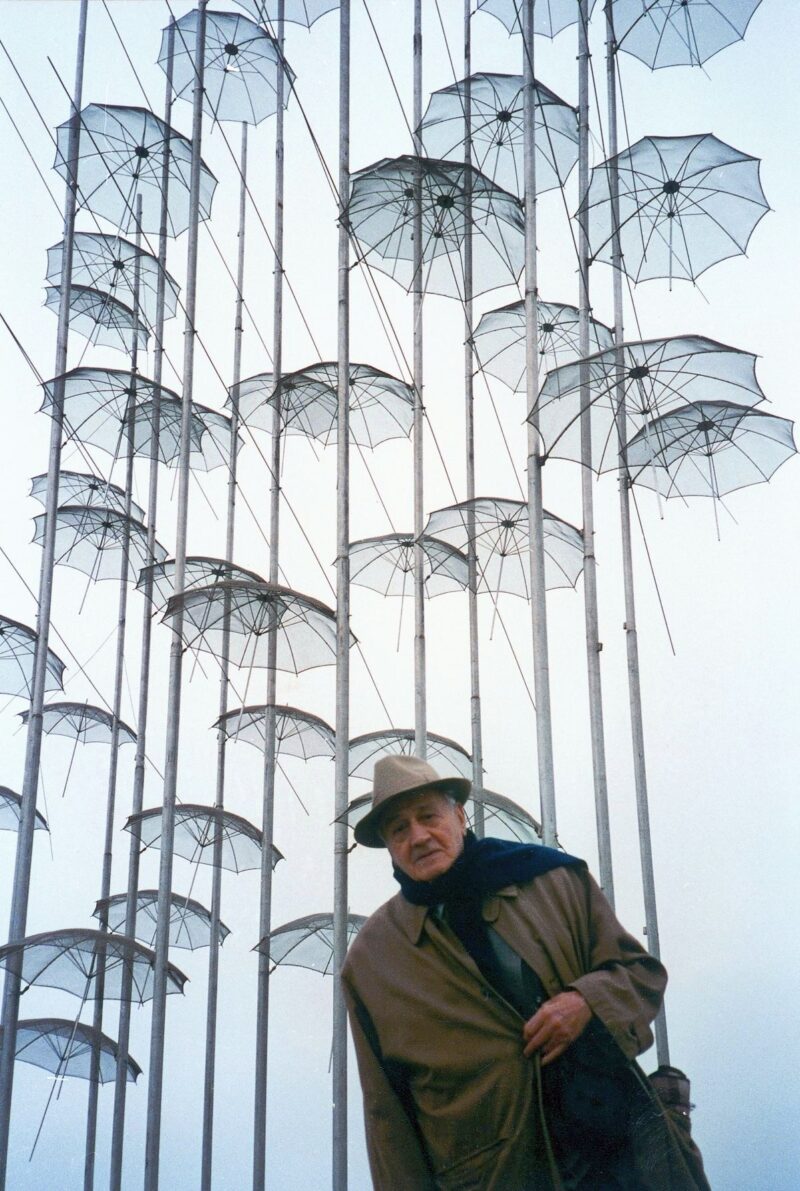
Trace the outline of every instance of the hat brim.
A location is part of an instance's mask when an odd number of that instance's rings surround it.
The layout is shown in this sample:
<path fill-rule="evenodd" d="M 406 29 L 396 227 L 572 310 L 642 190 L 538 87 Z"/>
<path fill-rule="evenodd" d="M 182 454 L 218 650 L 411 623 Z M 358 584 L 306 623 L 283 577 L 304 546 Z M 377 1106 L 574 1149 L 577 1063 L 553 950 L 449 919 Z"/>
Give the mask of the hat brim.
<path fill-rule="evenodd" d="M 380 824 L 387 814 L 399 801 L 425 792 L 432 791 L 452 796 L 462 806 L 469 797 L 472 784 L 468 778 L 446 777 L 403 790 L 383 800 L 363 817 L 354 827 L 355 840 L 360 845 L 371 848 L 386 848 L 385 844 L 379 833 Z"/>

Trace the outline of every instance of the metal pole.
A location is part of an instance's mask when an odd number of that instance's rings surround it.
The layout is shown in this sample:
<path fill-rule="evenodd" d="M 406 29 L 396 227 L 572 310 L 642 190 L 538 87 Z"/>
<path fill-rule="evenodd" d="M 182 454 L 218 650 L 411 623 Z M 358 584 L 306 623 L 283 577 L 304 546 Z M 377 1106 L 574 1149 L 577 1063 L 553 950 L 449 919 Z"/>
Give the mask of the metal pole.
<path fill-rule="evenodd" d="M 276 29 L 279 61 L 276 83 L 275 197 L 274 224 L 273 361 L 274 399 L 272 425 L 270 510 L 270 551 L 269 582 L 278 584 L 279 575 L 280 487 L 282 401 L 281 396 L 282 348 L 284 209 L 284 170 L 285 0 L 278 0 Z M 276 755 L 277 626 L 273 620 L 268 633 L 267 687 L 265 717 L 262 829 L 263 835 L 261 863 L 259 940 L 267 939 L 271 928 L 272 859 Z M 253 1191 L 264 1191 L 265 1183 L 270 963 L 268 951 L 258 951 L 257 1003 L 255 1061 L 253 1165 Z"/>
<path fill-rule="evenodd" d="M 332 1191 L 347 1191 L 347 1017 L 340 976 L 347 952 L 348 903 L 348 831 L 344 817 L 348 802 L 350 597 L 349 538 L 349 250 L 348 205 L 350 184 L 349 161 L 350 107 L 350 0 L 340 0 L 339 114 L 339 165 L 338 182 L 339 204 L 337 305 L 338 324 L 337 376 L 338 380 L 337 445 L 337 486 L 336 681 L 333 926 L 334 972 L 332 1036 L 332 1080 L 333 1102 L 332 1135 Z"/>
<path fill-rule="evenodd" d="M 206 1031 L 201 1178 L 201 1191 L 211 1191 L 213 1143 L 217 1005 L 220 950 L 219 935 L 221 908 L 223 830 L 218 821 L 215 827 L 213 857 Z M 233 561 L 237 473 L 237 438 L 239 422 L 239 384 L 241 377 L 247 176 L 247 123 L 243 121 L 241 138 L 237 281 L 233 370 L 231 393 L 232 408 L 225 555 L 226 562 Z M 228 696 L 230 637 L 230 619 L 229 598 L 227 594 L 220 663 L 219 718 L 223 717 L 228 710 Z M 221 726 L 217 738 L 217 757 L 215 807 L 222 810 L 224 804 L 225 771 L 227 734 Z"/>
<path fill-rule="evenodd" d="M 616 418 L 619 452 L 619 490 L 625 605 L 625 628 L 634 774 L 646 928 L 648 949 L 656 958 L 660 958 L 660 947 L 648 798 L 633 571 L 630 507 L 630 482 L 626 453 L 627 432 L 622 352 L 620 346 L 624 340 L 623 321 L 622 256 L 619 232 L 619 174 L 612 163 L 609 174 L 612 209 L 612 262 L 614 317 L 614 336 L 617 352 L 618 401 Z M 614 34 L 612 4 L 606 4 L 609 156 L 613 164 L 618 150 L 616 95 L 616 46 Z M 663 1005 L 654 1023 L 658 1064 L 669 1065 L 669 1048 L 665 1010 Z"/>
<path fill-rule="evenodd" d="M 67 358 L 80 132 L 80 122 L 88 8 L 88 0 L 81 0 L 79 19 L 75 80 L 68 140 L 61 287 L 55 357 L 55 377 L 50 438 L 42 558 L 40 572 L 34 663 L 24 771 L 8 937 L 11 944 L 25 937 L 30 883 L 43 726 L 43 711 L 52 596 L 63 420 L 64 376 L 67 366 Z M 0 1051 L 0 1191 L 5 1190 L 21 978 L 21 957 L 6 966 L 2 1012 L 3 1047 Z"/>
<path fill-rule="evenodd" d="M 164 146 L 162 159 L 157 291 L 154 336 L 153 413 L 149 454 L 147 529 L 147 562 L 151 567 L 155 560 L 161 403 L 160 388 L 163 370 L 170 151 L 168 139 Z M 123 972 L 119 1017 L 109 1184 L 110 1191 L 121 1191 L 128 1052 L 132 1006 L 132 971 L 128 966 Z M 144 797 L 153 607 L 153 570 L 147 570 L 143 592 L 143 604 L 136 743 L 131 812 L 135 816 L 143 809 Z M 130 832 L 126 902 L 125 935 L 134 938 L 136 926 L 140 849 L 140 831 L 138 823 Z M 168 128 L 171 120 L 173 59 L 175 28 L 171 22 L 167 35 L 166 87 L 164 121 Z"/>
<path fill-rule="evenodd" d="M 138 340 L 140 309 L 140 266 L 142 198 L 138 193 L 135 208 L 137 254 L 134 265 L 133 300 L 133 338 L 131 354 L 131 381 L 127 407 L 127 453 L 124 488 L 124 510 L 126 519 L 122 546 L 113 698 L 105 832 L 100 898 L 103 905 L 99 921 L 99 931 L 108 932 L 107 902 L 111 892 L 112 863 L 119 748 L 119 729 L 122 707 L 130 554 L 130 531 L 135 443 L 136 386 L 138 373 Z M 100 1073 L 100 1044 L 92 1044 L 87 1120 L 84 1175 L 84 1191 L 93 1191 Z M 101 949 L 97 956 L 97 962 L 92 1025 L 98 1036 L 102 1029 L 105 980 L 105 954 Z"/>
<path fill-rule="evenodd" d="M 465 188 L 464 281 L 465 345 L 464 368 L 465 402 L 466 475 L 468 547 L 468 602 L 470 661 L 470 713 L 473 792 L 478 795 L 483 785 L 482 725 L 481 718 L 477 584 L 476 522 L 474 509 L 475 493 L 474 388 L 473 307 L 472 174 L 471 49 L 471 21 L 470 0 L 464 0 L 464 58 Z M 473 826 L 479 839 L 484 836 L 484 807 L 482 801 L 473 801 Z"/>
<path fill-rule="evenodd" d="M 155 956 L 146 1131 L 144 1191 L 157 1191 L 158 1187 L 169 940 L 174 831 L 181 701 L 182 655 L 182 615 L 179 610 L 174 618 L 170 660 L 167 702 L 167 721 Z M 175 563 L 175 596 L 182 596 L 184 587 L 189 495 L 192 396 L 194 375 L 194 350 L 199 218 L 199 206 L 206 16 L 207 0 L 199 0 L 194 62 L 195 66 L 195 84 L 193 96 L 192 151 L 190 178 L 190 218 L 188 234 L 183 379 Z"/>
<path fill-rule="evenodd" d="M 535 412 L 539 385 L 536 254 L 535 121 L 535 86 L 533 69 L 534 23 L 534 0 L 524 0 L 523 17 L 523 84 L 525 137 L 524 144 L 525 289 L 524 294 L 526 329 L 526 398 L 528 411 L 533 413 L 533 420 L 527 423 L 527 482 L 528 490 L 533 654 L 539 788 L 543 842 L 549 846 L 555 846 L 557 839 L 551 715 L 545 581 L 541 447 L 538 430 L 538 418 Z"/>
<path fill-rule="evenodd" d="M 424 758 L 427 753 L 426 660 L 424 588 L 424 571 L 425 557 L 421 541 L 424 523 L 423 494 L 423 441 L 424 419 L 423 392 L 423 314 L 424 282 L 423 277 L 422 164 L 418 160 L 414 190 L 413 312 L 413 377 L 414 399 L 413 446 L 414 561 L 413 566 L 415 623 L 414 654 L 415 742 L 415 754 Z M 414 0 L 413 69 L 413 145 L 417 159 L 423 155 L 423 147 L 419 131 L 422 118 L 422 41 L 421 0 Z"/>
<path fill-rule="evenodd" d="M 604 893 L 613 907 L 614 897 L 601 683 L 598 597 L 594 537 L 594 519 L 591 410 L 588 365 L 580 363 L 581 490 L 583 522 L 583 571 L 585 628 L 591 744 L 600 883 Z M 579 83 L 578 121 L 579 139 L 578 163 L 579 181 L 579 205 L 587 193 L 589 184 L 589 79 L 588 0 L 579 0 L 578 31 L 578 61 Z M 579 349 L 582 362 L 590 353 L 590 321 L 588 228 L 583 221 L 579 225 Z"/>

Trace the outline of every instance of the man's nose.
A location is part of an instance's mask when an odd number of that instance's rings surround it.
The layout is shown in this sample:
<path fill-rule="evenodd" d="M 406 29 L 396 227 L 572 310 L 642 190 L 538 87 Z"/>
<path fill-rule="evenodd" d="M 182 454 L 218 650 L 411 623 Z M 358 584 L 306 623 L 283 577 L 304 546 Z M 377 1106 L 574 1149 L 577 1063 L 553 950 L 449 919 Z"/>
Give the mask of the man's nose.
<path fill-rule="evenodd" d="M 412 820 L 409 831 L 409 838 L 412 845 L 425 840 L 429 834 L 427 825 L 423 822 Z"/>

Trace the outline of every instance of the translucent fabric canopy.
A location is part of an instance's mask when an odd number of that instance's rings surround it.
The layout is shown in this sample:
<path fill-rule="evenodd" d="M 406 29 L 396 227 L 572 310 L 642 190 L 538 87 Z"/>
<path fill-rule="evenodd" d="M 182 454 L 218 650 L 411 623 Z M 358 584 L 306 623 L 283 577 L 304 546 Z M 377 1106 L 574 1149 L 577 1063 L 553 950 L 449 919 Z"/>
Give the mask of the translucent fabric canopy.
<path fill-rule="evenodd" d="M 339 0 L 285 0 L 284 17 L 286 21 L 299 24 L 309 29 L 322 16 L 339 8 Z M 267 25 L 276 22 L 278 7 L 277 0 L 235 0 L 257 20 Z"/>
<path fill-rule="evenodd" d="M 36 633 L 26 625 L 4 616 L 0 616 L 0 693 L 15 696 L 23 696 L 30 700 L 32 691 L 34 652 L 36 643 Z M 45 692 L 63 689 L 64 664 L 52 650 L 48 649 L 44 685 Z"/>
<path fill-rule="evenodd" d="M 760 161 L 707 134 L 688 136 L 646 137 L 592 170 L 590 186 L 577 214 L 589 237 L 591 259 L 613 264 L 613 180 L 616 175 L 619 189 L 619 230 L 623 270 L 635 283 L 656 278 L 694 281 L 717 262 L 745 252 L 753 230 L 769 208 L 759 179 Z"/>
<path fill-rule="evenodd" d="M 414 535 L 394 533 L 350 543 L 350 582 L 373 590 L 384 596 L 404 596 L 413 591 L 413 580 L 415 545 Z M 449 592 L 464 590 L 469 581 L 467 556 L 448 543 L 424 534 L 421 539 L 424 561 L 424 576 L 425 594 L 430 597 Z"/>
<path fill-rule="evenodd" d="M 170 947 L 193 950 L 210 946 L 211 940 L 211 916 L 209 911 L 197 901 L 172 892 L 170 896 L 169 939 Z M 139 890 L 136 895 L 136 915 L 134 937 L 150 947 L 155 947 L 157 925 L 158 890 Z M 122 893 L 97 901 L 93 916 L 106 922 L 112 932 L 122 932 L 125 928 L 127 905 L 127 894 Z M 231 931 L 220 920 L 218 932 L 218 946 L 222 945 Z"/>
<path fill-rule="evenodd" d="M 613 0 L 614 35 L 617 48 L 638 58 L 653 69 L 681 65 L 701 65 L 725 47 L 743 38 L 750 20 L 762 0 Z"/>
<path fill-rule="evenodd" d="M 324 975 L 332 975 L 334 962 L 333 939 L 333 915 L 329 913 L 317 913 L 293 920 L 272 930 L 267 938 L 260 941 L 254 950 L 267 954 L 274 965 L 295 966 L 309 969 Z M 347 914 L 347 947 L 351 944 L 366 919 L 363 915 Z"/>
<path fill-rule="evenodd" d="M 486 790 L 472 792 L 465 808 L 471 823 L 476 803 L 483 808 L 484 828 L 486 836 L 531 844 L 541 844 L 541 826 L 530 814 L 516 803 L 501 794 Z"/>
<path fill-rule="evenodd" d="M 500 380 L 515 392 L 524 392 L 526 387 L 526 323 L 524 301 L 517 301 L 503 307 L 485 312 L 472 335 L 472 343 L 481 369 Z M 538 300 L 536 304 L 537 320 L 537 339 L 541 370 L 546 371 L 579 358 L 581 354 L 579 340 L 579 309 L 572 305 Z M 590 352 L 595 353 L 613 345 L 613 333 L 604 324 L 590 318 L 589 323 Z"/>
<path fill-rule="evenodd" d="M 7 967 L 11 961 L 19 962 L 22 982 L 26 986 L 38 985 L 60 989 L 90 1001 L 100 995 L 107 999 L 121 1000 L 126 976 L 132 977 L 130 998 L 141 1004 L 152 998 L 155 954 L 131 938 L 85 929 L 68 929 L 46 932 L 27 937 L 20 942 L 0 946 L 0 967 Z M 187 977 L 169 962 L 167 969 L 167 993 L 181 993 Z M 98 972 L 104 970 L 104 988 L 99 989 Z"/>
<path fill-rule="evenodd" d="M 523 187 L 523 79 L 521 75 L 493 74 L 482 72 L 433 92 L 419 129 L 427 155 L 441 159 L 464 159 L 466 146 L 465 118 L 469 110 L 471 161 L 481 173 L 508 192 L 522 197 Z M 563 185 L 578 160 L 578 131 L 576 111 L 541 83 L 534 83 L 536 193 L 542 193 Z"/>
<path fill-rule="evenodd" d="M 61 1076 L 91 1079 L 93 1054 L 99 1057 L 97 1076 L 101 1084 L 115 1081 L 118 1053 L 117 1044 L 108 1036 L 86 1024 L 65 1019 L 51 1017 L 20 1020 L 17 1025 L 15 1058 Z M 127 1055 L 125 1065 L 127 1082 L 134 1083 L 141 1073 L 141 1069 L 134 1059 Z M 0 1027 L 0 1049 L 3 1041 L 2 1027 Z"/>
<path fill-rule="evenodd" d="M 653 488 L 665 497 L 709 496 L 718 498 L 737 489 L 769 480 L 775 471 L 796 452 L 791 421 L 760 410 L 728 402 L 701 402 L 680 407 L 647 423 L 627 444 L 626 457 L 631 480 L 646 487 Z"/>
<path fill-rule="evenodd" d="M 84 744 L 95 743 L 109 744 L 111 741 L 114 718 L 109 712 L 86 703 L 72 702 L 61 702 L 46 704 L 43 709 L 42 726 L 44 732 L 51 735 L 61 735 Z M 119 719 L 118 724 L 118 744 L 135 743 L 137 734 Z M 28 709 L 20 713 L 23 723 L 27 724 L 30 713 Z"/>
<path fill-rule="evenodd" d="M 132 311 L 135 299 L 135 273 L 138 267 L 139 281 L 138 301 L 141 315 L 151 327 L 155 323 L 158 286 L 160 271 L 157 258 L 119 235 L 112 235 L 95 232 L 77 232 L 74 236 L 72 268 L 72 283 L 93 288 L 110 295 Z M 64 245 L 62 240 L 47 251 L 47 280 L 55 284 L 61 281 Z M 180 289 L 178 284 L 166 270 L 164 276 L 165 317 L 175 316 Z"/>
<path fill-rule="evenodd" d="M 348 768 L 350 777 L 372 780 L 374 764 L 379 758 L 388 754 L 412 755 L 414 751 L 415 734 L 413 729 L 398 729 L 392 728 L 358 736 L 349 741 Z M 428 731 L 427 738 L 427 760 L 444 776 L 472 777 L 472 759 L 465 749 L 454 740 Z"/>
<path fill-rule="evenodd" d="M 333 758 L 335 749 L 335 730 L 321 718 L 293 707 L 277 706 L 276 711 L 276 753 L 308 760 L 314 757 L 326 757 Z M 212 727 L 224 731 L 228 740 L 241 740 L 263 750 L 265 739 L 266 705 L 253 705 L 231 710 L 218 719 Z"/>
<path fill-rule="evenodd" d="M 404 155 L 394 159 L 385 158 L 352 175 L 348 215 L 352 231 L 369 265 L 376 267 L 410 290 L 417 280 L 414 276 L 415 193 L 420 193 L 422 224 L 422 275 L 419 281 L 424 291 L 464 300 L 464 246 L 467 227 L 472 230 L 473 296 L 516 282 L 522 271 L 524 256 L 524 221 L 520 199 L 497 186 L 477 170 L 462 163 Z"/>
<path fill-rule="evenodd" d="M 90 507 L 110 508 L 120 513 L 125 513 L 126 503 L 126 495 L 123 489 L 96 475 L 63 470 L 59 472 L 58 483 L 59 503 L 63 505 L 80 505 Z M 48 478 L 47 473 L 32 477 L 30 495 L 45 505 L 48 486 Z M 131 500 L 131 516 L 142 522 L 145 517 L 145 512 L 139 505 Z"/>
<path fill-rule="evenodd" d="M 276 85 L 281 58 L 276 42 L 268 33 L 246 17 L 236 13 L 207 10 L 205 27 L 204 104 L 206 111 L 215 119 L 221 121 L 231 120 L 256 124 L 277 110 Z M 174 22 L 174 41 L 172 71 L 173 87 L 176 97 L 192 101 L 195 81 L 195 51 L 199 12 L 195 8 Z M 283 106 L 287 105 L 295 75 L 284 61 L 283 67 L 286 77 Z M 166 71 L 169 27 L 164 30 L 158 62 Z"/>
<path fill-rule="evenodd" d="M 89 576 L 92 580 L 119 579 L 123 554 L 127 550 L 127 579 L 136 583 L 142 567 L 153 555 L 160 561 L 166 558 L 166 550 L 156 541 L 151 552 L 148 548 L 147 530 L 141 523 L 109 508 L 78 506 L 62 506 L 56 512 L 55 549 L 54 564 L 72 567 Z M 46 514 L 38 514 L 34 519 L 35 529 L 34 542 L 41 545 L 44 540 Z"/>
<path fill-rule="evenodd" d="M 577 0 L 535 0 L 533 8 L 534 18 L 534 33 L 553 38 L 562 30 L 577 22 L 579 13 Z M 522 34 L 523 10 L 523 0 L 478 0 L 477 11 L 493 15 L 503 24 L 510 34 Z M 588 16 L 591 16 L 596 0 L 588 0 Z"/>
<path fill-rule="evenodd" d="M 277 389 L 273 373 L 263 373 L 243 380 L 238 387 L 239 413 L 251 427 L 271 432 L 274 407 L 279 401 L 282 428 L 286 433 L 301 434 L 316 439 L 324 445 L 334 445 L 337 439 L 338 395 L 338 363 L 323 362 L 291 373 L 284 373 Z M 367 365 L 354 363 L 349 366 L 350 439 L 355 445 L 371 449 L 389 439 L 409 436 L 413 422 L 413 388 L 392 375 Z M 228 397 L 227 406 L 232 407 L 232 397 Z"/>
<path fill-rule="evenodd" d="M 624 401 L 628 440 L 643 427 L 644 423 L 690 402 L 727 401 L 754 406 L 765 398 L 755 376 L 755 356 L 698 335 L 676 337 L 633 342 L 588 357 L 586 362 L 592 429 L 592 468 L 600 472 L 619 466 L 616 420 L 620 402 Z M 581 461 L 580 431 L 582 366 L 573 362 L 547 373 L 537 401 L 540 434 L 547 456 Z"/>
<path fill-rule="evenodd" d="M 495 497 L 485 497 L 443 508 L 430 514 L 425 530 L 465 551 L 472 546 L 477 558 L 479 592 L 504 592 L 530 598 L 529 527 L 528 506 L 525 502 Z M 577 528 L 544 510 L 545 585 L 547 589 L 574 587 L 583 568 L 583 538 Z"/>
<path fill-rule="evenodd" d="M 21 814 L 21 796 L 6 786 L 0 786 L 0 830 L 18 830 Z M 39 811 L 35 811 L 34 829 L 49 831 L 46 820 Z"/>
<path fill-rule="evenodd" d="M 189 227 L 189 199 L 191 160 L 191 142 L 148 110 L 140 107 L 99 104 L 90 104 L 80 112 L 80 153 L 78 167 L 78 206 L 107 219 L 123 232 L 135 232 L 137 199 L 142 198 L 142 231 L 157 234 L 160 226 L 162 165 L 167 152 L 169 173 L 167 227 L 169 236 L 177 236 Z M 69 174 L 68 140 L 71 119 L 58 126 L 55 169 L 66 180 Z M 201 162 L 199 204 L 201 220 L 209 218 L 216 179 Z"/>
<path fill-rule="evenodd" d="M 221 867 L 236 872 L 260 868 L 263 839 L 262 832 L 247 820 L 221 808 L 184 803 L 176 806 L 173 853 L 196 864 L 214 865 L 215 836 L 219 831 L 222 840 Z M 125 830 L 137 829 L 143 847 L 160 847 L 162 822 L 162 807 L 155 807 L 130 816 L 125 825 Z M 274 846 L 272 856 L 272 869 L 283 856 Z"/>
<path fill-rule="evenodd" d="M 85 337 L 91 344 L 109 347 L 129 354 L 135 337 L 139 350 L 146 350 L 148 333 L 142 320 L 135 318 L 133 310 L 112 295 L 90 287 L 74 284 L 70 286 L 69 307 L 70 311 L 69 320 L 70 328 Z M 46 287 L 45 307 L 58 314 L 61 300 L 61 285 Z"/>
<path fill-rule="evenodd" d="M 188 556 L 185 561 L 184 592 L 196 587 L 209 587 L 218 582 L 235 580 L 263 582 L 260 576 L 253 572 L 226 560 L 202 556 Z M 148 577 L 152 577 L 153 587 L 153 602 L 156 607 L 164 607 L 174 593 L 176 564 L 174 558 L 165 561 L 142 567 L 137 588 L 143 590 Z"/>

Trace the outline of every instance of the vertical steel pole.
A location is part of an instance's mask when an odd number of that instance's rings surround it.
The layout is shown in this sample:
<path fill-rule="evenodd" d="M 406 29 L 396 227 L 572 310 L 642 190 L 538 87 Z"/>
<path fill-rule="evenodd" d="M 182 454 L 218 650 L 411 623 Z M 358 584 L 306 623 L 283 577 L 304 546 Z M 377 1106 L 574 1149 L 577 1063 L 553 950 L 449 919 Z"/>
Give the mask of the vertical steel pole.
<path fill-rule="evenodd" d="M 337 594 L 336 723 L 334 834 L 334 887 L 333 891 L 334 975 L 332 1037 L 333 1118 L 332 1123 L 332 1191 L 347 1191 L 347 1017 L 341 982 L 341 972 L 347 949 L 348 903 L 348 831 L 345 819 L 348 797 L 350 599 L 349 534 L 349 462 L 350 440 L 349 417 L 349 242 L 348 209 L 350 182 L 349 160 L 350 112 L 350 0 L 340 0 L 339 108 L 339 160 L 338 183 L 339 205 L 337 304 L 338 324 L 337 374 L 338 378 L 337 445 Z"/>
<path fill-rule="evenodd" d="M 555 846 L 557 839 L 551 715 L 545 579 L 541 448 L 536 410 L 539 382 L 538 326 L 537 315 L 535 120 L 534 41 L 534 0 L 523 0 L 524 175 L 525 261 L 524 299 L 526 330 L 526 407 L 533 419 L 527 423 L 527 470 L 531 587 L 531 602 L 539 791 L 543 841 L 548 846 Z"/>
<path fill-rule="evenodd" d="M 144 1191 L 158 1190 L 169 940 L 174 831 L 180 722 L 183 643 L 182 638 L 182 616 L 179 611 L 174 618 L 168 682 L 164 788 L 162 813 L 156 942 L 146 1129 Z M 199 210 L 206 16 L 207 0 L 199 0 L 194 60 L 195 82 L 193 97 L 192 150 L 190 177 L 190 218 L 188 235 L 182 403 L 175 561 L 175 595 L 181 597 L 184 588 L 189 496 L 192 397 L 194 377 L 194 353 L 199 217 Z"/>
<path fill-rule="evenodd" d="M 213 856 L 206 1030 L 201 1177 L 201 1191 L 211 1191 L 212 1175 L 217 1008 L 220 952 L 219 933 L 221 909 L 223 833 L 221 823 L 216 823 Z M 233 559 L 237 481 L 237 453 L 239 418 L 239 385 L 241 378 L 247 177 L 247 155 L 248 125 L 243 121 L 241 135 L 237 278 L 232 386 L 230 390 L 232 407 L 225 554 L 226 562 Z M 227 713 L 230 660 L 230 618 L 229 599 L 227 595 L 220 662 L 219 718 Z M 221 726 L 217 736 L 217 755 L 215 807 L 222 810 L 224 804 L 225 773 L 227 734 Z"/>
<path fill-rule="evenodd" d="M 609 175 L 612 210 L 612 263 L 614 314 L 614 336 L 617 353 L 618 398 L 616 419 L 619 451 L 619 489 L 625 608 L 625 629 L 634 773 L 645 917 L 648 949 L 656 958 L 660 958 L 660 948 L 645 755 L 637 629 L 633 573 L 630 504 L 630 479 L 627 464 L 626 448 L 627 436 L 623 357 L 620 345 L 624 342 L 623 317 L 622 256 L 619 232 L 619 178 L 615 163 L 618 146 L 616 95 L 616 47 L 613 23 L 613 6 L 609 2 L 606 6 L 607 34 L 607 78 L 610 169 Z M 669 1047 L 665 1010 L 663 1005 L 654 1023 L 658 1063 L 669 1066 Z"/>
<path fill-rule="evenodd" d="M 127 619 L 127 602 L 130 562 L 130 532 L 135 444 L 136 390 L 138 372 L 138 340 L 140 313 L 141 239 L 142 197 L 140 192 L 136 200 L 135 216 L 137 253 L 134 266 L 133 295 L 133 341 L 131 353 L 131 380 L 127 408 L 127 452 L 124 487 L 124 511 L 126 520 L 122 543 L 114 685 L 112 700 L 112 717 L 103 862 L 102 866 L 100 899 L 103 905 L 99 921 L 99 931 L 108 931 L 107 900 L 110 896 L 119 750 L 119 729 L 121 716 Z M 84 1170 L 84 1191 L 93 1191 L 94 1182 L 99 1088 L 100 1084 L 100 1044 L 93 1044 L 91 1057 Z M 97 954 L 92 1026 L 98 1035 L 102 1031 L 105 982 L 105 953 L 101 950 Z"/>
<path fill-rule="evenodd" d="M 595 548 L 590 390 L 588 366 L 581 362 L 580 383 L 581 489 L 583 524 L 583 571 L 585 628 L 591 744 L 600 883 L 604 893 L 613 907 L 614 897 L 601 681 L 598 599 Z M 578 51 L 579 93 L 578 114 L 579 148 L 578 155 L 579 205 L 587 193 L 589 184 L 589 82 L 588 1 L 578 0 Z M 579 225 L 579 348 L 582 361 L 590 354 L 589 252 L 588 229 L 583 220 Z"/>
<path fill-rule="evenodd" d="M 282 417 L 281 383 L 282 379 L 282 346 L 284 219 L 284 99 L 286 80 L 284 51 L 285 43 L 285 0 L 278 0 L 276 29 L 279 58 L 276 86 L 275 190 L 273 320 L 273 366 L 274 394 L 271 453 L 270 528 L 270 551 L 269 582 L 277 585 L 279 578 L 281 429 Z M 263 762 L 262 841 L 259 940 L 266 940 L 271 930 L 272 863 L 276 754 L 277 627 L 274 619 L 268 634 L 267 684 Z M 253 1167 L 253 1191 L 264 1191 L 265 1184 L 270 964 L 268 950 L 258 952 L 257 1002 L 255 1060 Z"/>
<path fill-rule="evenodd" d="M 153 409 L 149 455 L 147 527 L 147 562 L 150 567 L 155 561 L 161 404 L 160 389 L 163 371 L 170 149 L 166 140 L 162 156 L 158 267 L 154 337 Z M 121 1191 L 127 1075 L 127 1065 L 132 1005 L 132 971 L 128 967 L 123 973 L 119 1017 L 109 1184 L 110 1191 Z M 143 594 L 143 604 L 136 743 L 131 813 L 136 816 L 143 809 L 144 797 L 153 607 L 153 574 L 147 569 Z M 130 832 L 126 902 L 125 935 L 134 937 L 137 910 L 140 846 L 140 831 L 138 823 Z M 172 108 L 172 81 L 175 27 L 171 22 L 167 34 L 166 88 L 164 122 L 169 128 Z"/>
<path fill-rule="evenodd" d="M 414 0 L 413 65 L 413 147 L 418 160 L 414 190 L 413 312 L 413 377 L 414 399 L 413 439 L 414 577 L 415 638 L 414 647 L 415 754 L 424 758 L 427 753 L 426 669 L 424 565 L 425 557 L 422 542 L 424 521 L 423 482 L 423 438 L 424 430 L 423 379 L 423 311 L 424 289 L 423 265 L 422 175 L 423 148 L 420 133 L 422 114 L 422 37 L 421 0 Z"/>
<path fill-rule="evenodd" d="M 24 772 L 8 938 L 9 943 L 17 942 L 25 936 L 30 883 L 43 725 L 43 711 L 54 570 L 56 521 L 63 421 L 64 382 L 67 360 L 75 217 L 77 201 L 80 122 L 88 8 L 88 0 L 80 1 L 75 80 L 68 137 L 61 286 L 55 357 L 55 377 L 50 438 L 43 543 L 36 627 L 37 636 L 34 659 Z M 6 968 L 2 1010 L 3 1046 L 0 1050 L 0 1191 L 5 1190 L 21 978 L 20 961 L 12 961 Z"/>

